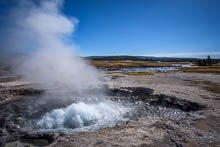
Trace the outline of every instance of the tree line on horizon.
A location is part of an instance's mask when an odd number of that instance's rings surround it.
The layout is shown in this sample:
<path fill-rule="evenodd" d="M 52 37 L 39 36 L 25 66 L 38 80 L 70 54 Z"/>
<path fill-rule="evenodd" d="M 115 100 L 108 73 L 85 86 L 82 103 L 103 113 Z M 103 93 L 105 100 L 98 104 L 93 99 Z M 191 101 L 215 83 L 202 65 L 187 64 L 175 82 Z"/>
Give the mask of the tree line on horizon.
<path fill-rule="evenodd" d="M 209 54 L 206 59 L 202 59 L 198 60 L 198 65 L 201 66 L 212 66 L 212 65 L 217 63 L 220 62 L 219 59 L 215 60 L 214 58 L 213 60 Z"/>

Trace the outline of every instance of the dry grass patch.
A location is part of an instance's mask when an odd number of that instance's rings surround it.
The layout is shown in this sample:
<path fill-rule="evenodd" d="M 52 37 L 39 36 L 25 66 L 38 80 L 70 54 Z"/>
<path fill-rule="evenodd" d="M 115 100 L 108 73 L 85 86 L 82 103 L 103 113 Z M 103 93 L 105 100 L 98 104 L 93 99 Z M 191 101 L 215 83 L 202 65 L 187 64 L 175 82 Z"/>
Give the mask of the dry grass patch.
<path fill-rule="evenodd" d="M 171 65 L 176 64 L 176 62 L 165 62 L 149 61 L 132 61 L 124 60 L 122 61 L 91 61 L 90 63 L 96 67 L 99 68 L 119 68 L 136 67 L 162 67 L 173 66 Z"/>
<path fill-rule="evenodd" d="M 206 66 L 202 67 L 201 66 L 197 67 L 190 67 L 180 68 L 179 70 L 184 72 L 188 72 L 201 73 L 211 73 L 220 74 L 220 66 Z"/>

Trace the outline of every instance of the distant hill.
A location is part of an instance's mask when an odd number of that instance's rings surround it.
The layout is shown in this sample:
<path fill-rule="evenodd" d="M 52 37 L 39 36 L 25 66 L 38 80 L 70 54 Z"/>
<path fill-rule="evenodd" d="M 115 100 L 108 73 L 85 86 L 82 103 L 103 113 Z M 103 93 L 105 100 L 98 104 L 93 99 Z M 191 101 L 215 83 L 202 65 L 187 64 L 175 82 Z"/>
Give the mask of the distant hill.
<path fill-rule="evenodd" d="M 143 56 L 131 56 L 124 55 L 120 56 L 89 56 L 84 58 L 91 60 L 96 60 L 97 62 L 97 60 L 101 61 L 108 60 L 113 61 L 111 60 L 118 61 L 123 60 L 140 61 L 154 61 L 171 62 L 186 62 L 186 61 L 190 62 L 194 62 L 200 60 L 199 58 L 183 58 L 167 57 L 159 57 Z"/>

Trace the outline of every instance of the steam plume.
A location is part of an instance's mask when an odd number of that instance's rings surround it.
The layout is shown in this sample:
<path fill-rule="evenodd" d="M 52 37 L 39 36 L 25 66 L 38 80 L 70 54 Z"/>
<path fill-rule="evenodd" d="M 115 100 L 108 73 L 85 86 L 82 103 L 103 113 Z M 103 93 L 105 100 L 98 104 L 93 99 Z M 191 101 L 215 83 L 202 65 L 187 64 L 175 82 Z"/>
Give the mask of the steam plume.
<path fill-rule="evenodd" d="M 19 69 L 17 72 L 23 75 L 26 79 L 42 83 L 52 84 L 54 85 L 73 90 L 80 91 L 89 87 L 97 86 L 99 82 L 96 71 L 92 67 L 87 65 L 83 60 L 76 56 L 74 52 L 75 48 L 73 44 L 69 42 L 70 38 L 74 32 L 76 27 L 78 23 L 77 19 L 72 17 L 68 17 L 62 14 L 61 10 L 63 2 L 62 0 L 41 0 L 38 4 L 25 1 L 20 2 L 18 8 L 14 9 L 12 13 L 15 20 L 16 25 L 13 33 L 20 38 L 22 38 L 18 44 L 23 47 L 27 47 L 31 48 L 34 52 Z"/>

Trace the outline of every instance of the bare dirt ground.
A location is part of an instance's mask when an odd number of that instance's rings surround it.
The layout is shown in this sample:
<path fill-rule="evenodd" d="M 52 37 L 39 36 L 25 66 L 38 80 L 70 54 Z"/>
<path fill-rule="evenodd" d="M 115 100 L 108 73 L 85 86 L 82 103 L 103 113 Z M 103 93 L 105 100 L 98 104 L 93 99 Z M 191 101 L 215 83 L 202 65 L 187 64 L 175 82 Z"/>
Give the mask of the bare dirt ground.
<path fill-rule="evenodd" d="M 193 147 L 220 146 L 220 79 L 220 75 L 214 74 L 186 73 L 180 72 L 176 72 L 172 73 L 159 73 L 152 75 L 126 75 L 118 73 L 108 74 L 104 74 L 106 77 L 105 82 L 110 88 L 131 87 L 146 87 L 154 90 L 154 94 L 162 94 L 198 103 L 207 106 L 203 109 L 198 111 L 187 113 L 187 116 L 179 120 L 174 120 L 158 117 L 141 117 L 137 119 L 128 121 L 112 128 L 105 128 L 92 132 L 83 132 L 75 134 L 64 135 L 59 135 L 49 146 L 65 147 L 74 146 L 142 146 L 162 146 Z M 0 82 L 1 87 L 16 85 L 18 87 L 24 85 L 23 81 Z M 7 147 L 18 146 L 32 146 L 29 144 L 18 141 L 15 141 L 6 144 Z M 6 100 L 10 101 L 10 97 Z"/>

